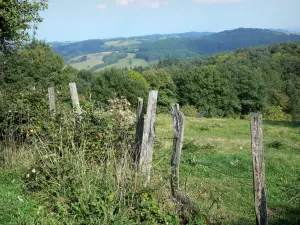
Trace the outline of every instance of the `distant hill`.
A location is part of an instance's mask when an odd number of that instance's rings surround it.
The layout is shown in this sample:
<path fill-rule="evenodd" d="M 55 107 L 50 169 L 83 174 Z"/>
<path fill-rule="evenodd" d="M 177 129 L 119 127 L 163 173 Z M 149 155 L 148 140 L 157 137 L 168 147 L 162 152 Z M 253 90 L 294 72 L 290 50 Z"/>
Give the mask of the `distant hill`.
<path fill-rule="evenodd" d="M 83 55 L 90 54 L 105 52 L 110 51 L 123 51 L 129 53 L 134 52 L 136 48 L 138 48 L 145 44 L 151 43 L 159 40 L 163 40 L 169 38 L 178 38 L 195 37 L 199 37 L 214 34 L 211 32 L 187 32 L 185 33 L 159 34 L 156 34 L 141 36 L 130 37 L 126 38 L 122 37 L 107 39 L 100 39 L 88 40 L 77 42 L 49 42 L 50 46 L 54 49 L 55 52 L 63 56 L 67 61 L 72 58 Z"/>
<path fill-rule="evenodd" d="M 55 43 L 55 45 L 53 47 L 54 51 L 59 54 L 60 54 L 66 58 L 71 58 L 77 56 L 83 55 L 89 53 L 95 53 L 103 51 L 105 48 L 105 43 L 103 40 L 97 39 L 99 40 L 89 40 L 78 42 L 67 44 L 61 44 Z"/>
<path fill-rule="evenodd" d="M 161 40 L 144 45 L 139 49 L 139 53 L 135 57 L 144 59 L 147 61 L 157 60 L 165 58 L 182 58 L 188 56 L 213 54 L 219 52 L 232 51 L 244 47 L 257 46 L 261 45 L 285 42 L 300 41 L 300 35 L 296 34 L 289 34 L 281 32 L 264 29 L 244 28 L 240 28 L 238 29 L 225 31 L 206 36 L 198 37 L 190 37 L 179 39 L 171 39 Z"/>
<path fill-rule="evenodd" d="M 296 33 L 281 32 L 280 30 L 259 29 L 251 28 L 238 28 L 240 29 L 228 30 L 217 33 L 203 32 L 192 32 L 168 34 L 157 34 L 126 38 L 121 38 L 89 40 L 72 43 L 52 43 L 52 47 L 56 53 L 60 54 L 65 58 L 66 62 L 71 64 L 78 60 L 78 57 L 80 57 L 91 54 L 100 54 L 108 52 L 115 53 L 135 54 L 135 58 L 144 60 L 148 62 L 158 61 L 158 60 L 167 58 L 180 58 L 213 54 L 220 52 L 233 51 L 239 48 L 248 47 L 253 47 L 263 45 L 276 43 L 300 41 L 300 35 Z M 89 62 L 84 63 L 87 67 L 92 66 Z M 91 64 L 101 64 L 100 60 L 99 63 L 94 62 Z"/>
<path fill-rule="evenodd" d="M 293 29 L 294 30 L 282 29 L 269 29 L 269 30 L 274 31 L 290 34 L 300 34 L 299 32 L 300 30 L 296 29 L 295 30 Z"/>
<path fill-rule="evenodd" d="M 143 36 L 132 37 L 134 38 L 145 39 L 159 39 L 167 37 L 170 38 L 174 37 L 175 38 L 188 37 L 192 37 L 197 36 L 197 37 L 210 35 L 215 33 L 213 32 L 198 32 L 193 31 L 189 32 L 181 33 L 161 34 L 155 34 Z"/>

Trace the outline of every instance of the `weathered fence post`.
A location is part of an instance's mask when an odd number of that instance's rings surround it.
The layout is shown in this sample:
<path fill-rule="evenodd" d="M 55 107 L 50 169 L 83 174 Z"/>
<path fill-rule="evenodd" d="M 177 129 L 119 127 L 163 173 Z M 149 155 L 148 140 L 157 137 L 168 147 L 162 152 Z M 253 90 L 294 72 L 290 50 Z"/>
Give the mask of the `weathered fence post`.
<path fill-rule="evenodd" d="M 253 179 L 255 204 L 256 218 L 256 225 L 268 225 L 267 204 L 266 193 L 265 176 L 264 153 L 263 143 L 262 120 L 262 115 L 258 113 L 251 113 L 251 143 L 253 163 Z"/>
<path fill-rule="evenodd" d="M 177 104 L 173 104 L 171 105 L 172 109 L 172 114 L 174 130 L 173 148 L 173 152 L 171 160 L 171 181 L 170 179 L 171 185 L 171 189 L 173 197 L 177 198 L 179 190 L 179 174 L 180 158 L 182 149 L 184 133 L 184 115 L 183 113 L 179 111 L 179 105 Z"/>
<path fill-rule="evenodd" d="M 156 115 L 157 101 L 158 91 L 153 90 L 149 92 L 147 111 L 146 118 L 144 122 L 143 136 L 142 141 L 140 156 L 139 163 L 139 168 L 146 176 L 146 183 L 148 184 L 150 181 L 151 163 L 152 161 L 153 149 L 155 134 L 155 121 Z"/>
<path fill-rule="evenodd" d="M 49 99 L 50 109 L 50 114 L 55 115 L 56 111 L 55 102 L 55 94 L 54 87 L 49 87 L 48 90 Z"/>
<path fill-rule="evenodd" d="M 143 104 L 143 100 L 142 98 L 138 98 L 137 102 L 137 106 L 136 117 L 137 117 L 136 128 L 135 147 L 133 156 L 134 158 L 135 165 L 137 166 L 139 165 L 139 161 L 141 149 L 142 142 L 143 136 L 144 121 Z"/>
<path fill-rule="evenodd" d="M 76 83 L 74 82 L 70 83 L 69 84 L 71 96 L 73 107 L 73 108 L 77 113 L 79 115 L 83 114 L 82 113 L 80 106 L 79 101 L 77 90 Z"/>

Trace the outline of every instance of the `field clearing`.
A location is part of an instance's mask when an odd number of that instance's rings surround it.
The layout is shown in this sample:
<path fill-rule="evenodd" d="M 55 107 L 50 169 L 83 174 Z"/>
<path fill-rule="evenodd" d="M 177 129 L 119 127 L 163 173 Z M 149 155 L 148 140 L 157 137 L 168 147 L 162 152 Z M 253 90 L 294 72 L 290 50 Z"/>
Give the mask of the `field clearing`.
<path fill-rule="evenodd" d="M 113 53 L 111 52 L 101 52 L 103 53 L 99 53 L 91 54 L 87 55 L 88 59 L 89 60 L 82 62 L 69 64 L 73 67 L 79 70 L 84 69 L 88 69 L 98 64 L 104 63 L 103 62 L 103 56 L 106 55 Z M 72 59 L 70 60 L 76 60 L 83 56 L 79 56 Z"/>
<path fill-rule="evenodd" d="M 141 42 L 137 40 L 123 40 L 125 41 L 119 40 L 115 40 L 117 41 L 113 41 L 105 42 L 106 45 L 109 45 L 117 47 L 125 46 L 136 45 L 141 44 Z"/>
<path fill-rule="evenodd" d="M 118 40 L 114 40 L 116 41 L 111 41 L 105 42 L 105 45 L 109 45 L 114 46 L 120 43 L 122 41 Z"/>
<path fill-rule="evenodd" d="M 135 54 L 133 53 L 128 53 L 128 56 L 125 58 L 118 61 L 120 62 L 113 64 L 109 65 L 103 68 L 101 68 L 98 70 L 96 71 L 102 71 L 106 68 L 110 68 L 114 67 L 119 68 L 123 68 L 127 67 L 128 68 L 132 68 L 138 66 L 143 66 L 143 67 L 148 65 L 148 64 L 145 60 L 141 59 L 137 59 L 133 57 L 135 57 Z M 130 62 L 131 60 L 131 64 Z"/>
<path fill-rule="evenodd" d="M 181 190 L 197 203 L 199 207 L 205 209 L 210 208 L 208 214 L 212 221 L 222 220 L 226 224 L 255 224 L 255 217 L 252 182 L 252 161 L 250 135 L 250 121 L 246 120 L 226 119 L 204 119 L 186 118 L 183 151 L 182 151 L 180 172 Z M 296 188 L 300 186 L 300 144 L 299 140 L 300 126 L 285 122 L 275 122 L 263 121 L 267 190 L 268 206 L 276 209 L 276 214 L 270 216 L 270 224 L 300 224 L 300 199 Z M 159 115 L 157 119 L 157 133 L 153 165 L 155 174 L 160 174 L 166 183 L 165 189 L 169 188 L 168 182 L 169 178 L 173 131 L 171 116 Z"/>
<path fill-rule="evenodd" d="M 106 68 L 110 68 L 114 67 L 119 68 L 123 68 L 127 67 L 128 68 L 132 68 L 138 66 L 142 66 L 144 67 L 149 65 L 149 63 L 142 59 L 136 59 L 134 53 L 127 53 L 128 55 L 126 58 L 119 60 L 119 62 L 107 66 L 99 69 L 96 71 L 102 71 Z M 101 53 L 90 54 L 88 56 L 87 54 L 88 60 L 83 62 L 69 64 L 72 66 L 77 69 L 81 70 L 82 69 L 89 69 L 94 66 L 103 63 L 103 56 L 106 55 L 113 53 L 111 52 L 103 52 Z M 72 59 L 72 60 L 76 60 L 83 56 L 79 56 Z"/>

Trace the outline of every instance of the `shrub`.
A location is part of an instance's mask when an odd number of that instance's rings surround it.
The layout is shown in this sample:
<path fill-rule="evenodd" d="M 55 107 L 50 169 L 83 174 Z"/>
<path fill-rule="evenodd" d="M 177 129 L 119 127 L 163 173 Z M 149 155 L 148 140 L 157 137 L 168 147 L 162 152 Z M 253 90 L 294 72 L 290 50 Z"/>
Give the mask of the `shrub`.
<path fill-rule="evenodd" d="M 292 119 L 292 115 L 288 114 L 287 114 L 283 111 L 282 107 L 278 106 L 268 106 L 263 114 L 263 118 L 266 120 L 275 121 L 291 121 Z"/>
<path fill-rule="evenodd" d="M 184 114 L 185 116 L 192 117 L 199 117 L 198 111 L 196 107 L 192 105 L 184 105 L 181 109 L 181 110 Z"/>
<path fill-rule="evenodd" d="M 95 109 L 87 108 L 80 118 L 69 108 L 63 108 L 53 117 L 45 117 L 42 111 L 30 119 L 30 127 L 33 131 L 29 139 L 31 143 L 31 152 L 37 158 L 24 175 L 24 191 L 28 194 L 36 193 L 40 200 L 36 222 L 43 224 L 143 224 L 179 224 L 179 219 L 175 210 L 165 208 L 161 199 L 157 197 L 158 190 L 144 186 L 144 178 L 137 175 L 133 165 L 132 155 L 133 141 L 134 118 L 133 114 L 129 109 L 131 104 L 124 98 L 109 100 L 109 107 L 105 109 Z"/>
<path fill-rule="evenodd" d="M 282 141 L 278 140 L 275 140 L 273 141 L 267 145 L 271 148 L 280 149 L 283 145 L 284 143 Z"/>

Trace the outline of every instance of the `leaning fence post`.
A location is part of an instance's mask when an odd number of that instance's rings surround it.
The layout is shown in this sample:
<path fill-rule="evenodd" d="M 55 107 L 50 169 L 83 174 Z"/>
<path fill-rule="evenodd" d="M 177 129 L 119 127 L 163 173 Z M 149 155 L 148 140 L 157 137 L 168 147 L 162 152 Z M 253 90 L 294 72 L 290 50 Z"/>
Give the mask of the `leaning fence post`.
<path fill-rule="evenodd" d="M 268 225 L 267 206 L 266 192 L 265 177 L 264 152 L 263 143 L 262 120 L 262 115 L 258 113 L 251 113 L 251 146 L 252 150 L 253 168 L 253 174 L 254 196 L 255 200 L 256 222 L 257 225 Z"/>
<path fill-rule="evenodd" d="M 146 183 L 148 184 L 150 181 L 151 163 L 152 161 L 153 149 L 155 134 L 155 121 L 156 115 L 157 101 L 158 91 L 153 90 L 149 92 L 149 93 L 146 118 L 144 122 L 143 136 L 142 141 L 140 157 L 139 164 L 139 168 L 146 176 Z"/>
<path fill-rule="evenodd" d="M 170 179 L 171 185 L 171 189 L 173 197 L 177 197 L 178 196 L 179 188 L 179 174 L 180 158 L 182 149 L 184 133 L 184 115 L 183 113 L 179 111 L 179 105 L 177 104 L 173 104 L 171 105 L 172 109 L 172 115 L 174 130 L 173 148 L 173 152 L 171 160 L 171 181 Z"/>
<path fill-rule="evenodd" d="M 48 90 L 49 99 L 50 109 L 50 114 L 55 115 L 56 111 L 55 102 L 55 96 L 54 87 L 49 87 Z"/>
<path fill-rule="evenodd" d="M 70 83 L 69 84 L 71 96 L 73 107 L 73 109 L 78 113 L 76 114 L 80 115 L 82 114 L 80 106 L 79 101 L 77 90 L 76 83 L 74 82 Z"/>
<path fill-rule="evenodd" d="M 134 161 L 136 166 L 138 166 L 139 162 L 140 155 L 142 142 L 143 136 L 144 117 L 143 108 L 143 100 L 142 98 L 138 98 L 137 103 L 137 108 L 136 115 L 137 119 L 136 126 L 135 147 L 133 157 L 134 155 Z"/>

